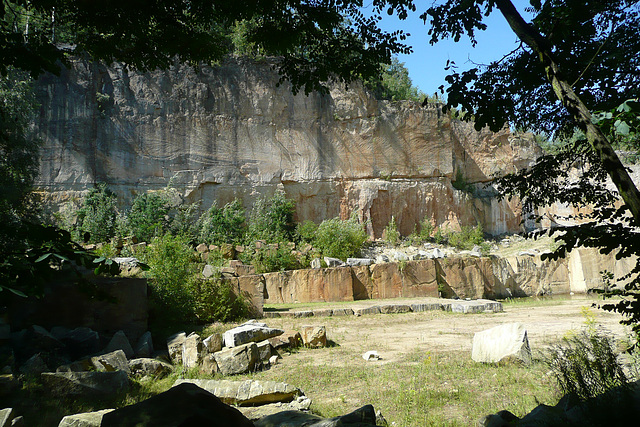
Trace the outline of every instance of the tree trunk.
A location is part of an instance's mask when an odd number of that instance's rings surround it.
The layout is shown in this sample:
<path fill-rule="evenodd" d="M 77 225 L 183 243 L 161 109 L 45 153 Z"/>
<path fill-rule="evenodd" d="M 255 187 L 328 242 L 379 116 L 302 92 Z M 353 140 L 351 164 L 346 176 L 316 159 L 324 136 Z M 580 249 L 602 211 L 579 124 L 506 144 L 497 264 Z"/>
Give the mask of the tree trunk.
<path fill-rule="evenodd" d="M 636 224 L 640 226 L 640 193 L 616 154 L 607 138 L 602 132 L 600 128 L 593 123 L 591 113 L 571 87 L 567 80 L 562 77 L 558 65 L 554 59 L 547 41 L 530 25 L 526 23 L 515 8 L 510 0 L 496 0 L 496 5 L 505 18 L 516 35 L 536 53 L 545 69 L 547 77 L 557 97 L 585 132 L 588 141 L 599 156 L 600 160 L 632 214 Z"/>

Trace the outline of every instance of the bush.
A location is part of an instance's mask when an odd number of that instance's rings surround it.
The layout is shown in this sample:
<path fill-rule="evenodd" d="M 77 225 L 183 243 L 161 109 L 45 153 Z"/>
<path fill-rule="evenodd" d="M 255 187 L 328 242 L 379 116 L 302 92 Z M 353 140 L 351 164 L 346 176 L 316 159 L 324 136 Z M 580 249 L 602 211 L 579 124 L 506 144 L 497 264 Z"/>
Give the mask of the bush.
<path fill-rule="evenodd" d="M 344 260 L 350 257 L 359 256 L 362 247 L 367 239 L 367 235 L 362 226 L 358 221 L 354 214 L 349 220 L 343 221 L 338 218 L 323 221 L 319 226 L 316 232 L 316 237 L 314 241 L 314 247 L 322 252 L 323 256 L 334 257 Z"/>
<path fill-rule="evenodd" d="M 411 244 L 416 245 L 420 244 L 434 240 L 434 237 L 432 236 L 434 229 L 432 222 L 428 218 L 424 218 L 420 223 L 420 230 L 418 231 L 416 226 L 413 233 L 409 237 Z"/>
<path fill-rule="evenodd" d="M 224 243 L 236 244 L 242 242 L 246 228 L 246 224 L 245 211 L 240 201 L 237 199 L 226 204 L 220 209 L 214 203 L 209 210 L 202 215 L 199 221 L 199 227 L 200 231 L 199 235 L 200 243 L 220 245 Z"/>
<path fill-rule="evenodd" d="M 229 283 L 216 279 L 211 279 L 207 280 L 199 280 L 197 284 L 197 289 L 195 293 L 195 315 L 200 322 L 212 323 L 213 322 L 229 322 L 248 317 L 251 313 L 251 307 L 246 298 L 241 295 L 237 295 Z"/>
<path fill-rule="evenodd" d="M 116 234 L 116 218 L 117 214 L 116 205 L 116 196 L 107 188 L 106 184 L 100 183 L 96 187 L 91 189 L 83 199 L 81 207 L 77 210 L 77 221 L 74 236 L 86 242 L 91 243 L 106 242 Z"/>
<path fill-rule="evenodd" d="M 165 195 L 156 193 L 147 193 L 137 196 L 133 201 L 132 206 L 125 218 L 125 223 L 122 231 L 126 234 L 132 234 L 142 241 L 150 241 L 152 238 L 164 235 L 168 229 L 169 223 L 168 212 L 169 214 L 170 205 Z"/>
<path fill-rule="evenodd" d="M 259 198 L 254 205 L 250 215 L 249 224 L 246 239 L 246 243 L 250 244 L 258 240 L 263 240 L 269 243 L 276 243 L 282 241 L 289 241 L 293 240 L 295 228 L 295 224 L 293 218 L 295 211 L 295 202 L 286 198 L 284 192 L 278 191 L 269 199 Z"/>
<path fill-rule="evenodd" d="M 386 242 L 391 245 L 397 245 L 400 241 L 401 237 L 396 224 L 394 215 L 392 216 L 390 221 L 387 226 L 384 230 L 383 234 Z"/>
<path fill-rule="evenodd" d="M 484 242 L 484 235 L 482 227 L 479 225 L 473 228 L 466 226 L 462 227 L 461 232 L 450 232 L 447 237 L 450 245 L 459 249 L 468 250 L 472 249 L 476 245 L 482 245 Z"/>
<path fill-rule="evenodd" d="M 198 209 L 198 203 L 191 203 L 189 204 L 181 204 L 175 207 L 173 211 L 169 228 L 170 233 L 177 236 L 187 236 L 191 242 L 195 242 L 199 232 L 198 226 L 198 222 L 196 218 L 196 214 Z"/>
<path fill-rule="evenodd" d="M 309 220 L 305 220 L 304 222 L 297 225 L 295 234 L 298 241 L 306 243 L 313 243 L 318 229 L 318 225 L 313 222 Z"/>
<path fill-rule="evenodd" d="M 298 269 L 302 267 L 299 261 L 293 253 L 287 242 L 281 242 L 271 247 L 263 248 L 254 252 L 251 262 L 255 267 L 258 274 L 263 273 Z"/>
<path fill-rule="evenodd" d="M 185 237 L 175 237 L 171 235 L 166 235 L 161 237 L 154 238 L 149 246 L 140 254 L 142 259 L 150 268 L 149 272 L 151 293 L 153 300 L 158 306 L 160 315 L 169 318 L 194 319 L 194 305 L 198 271 L 197 256 Z"/>

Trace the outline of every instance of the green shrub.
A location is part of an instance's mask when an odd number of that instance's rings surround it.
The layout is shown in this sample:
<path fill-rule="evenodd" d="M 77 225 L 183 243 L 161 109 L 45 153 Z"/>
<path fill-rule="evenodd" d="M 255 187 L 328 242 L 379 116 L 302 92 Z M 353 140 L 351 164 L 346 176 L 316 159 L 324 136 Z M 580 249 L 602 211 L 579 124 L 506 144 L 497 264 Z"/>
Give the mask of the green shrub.
<path fill-rule="evenodd" d="M 140 255 L 142 261 L 150 267 L 149 271 L 151 295 L 158 309 L 158 314 L 168 318 L 194 319 L 194 311 L 195 291 L 197 284 L 199 269 L 196 253 L 189 244 L 187 238 L 180 236 L 165 235 L 161 237 L 154 238 L 151 243 Z"/>
<path fill-rule="evenodd" d="M 312 243 L 314 241 L 318 227 L 318 225 L 313 222 L 309 220 L 305 220 L 304 222 L 297 225 L 295 234 L 297 239 L 299 242 Z"/>
<path fill-rule="evenodd" d="M 338 218 L 323 221 L 319 226 L 316 232 L 316 237 L 314 241 L 314 247 L 320 251 L 325 256 L 338 258 L 344 260 L 350 257 L 359 256 L 361 249 L 367 238 L 363 225 L 359 223 L 355 215 L 352 215 L 349 220 L 343 221 Z"/>
<path fill-rule="evenodd" d="M 411 244 L 413 245 L 417 245 L 434 240 L 434 237 L 432 236 L 434 229 L 432 222 L 428 218 L 424 218 L 420 223 L 420 227 L 419 231 L 417 224 L 414 228 L 414 232 L 408 237 Z"/>
<path fill-rule="evenodd" d="M 442 244 L 446 242 L 448 234 L 447 231 L 442 229 L 442 227 L 438 227 L 433 235 L 433 239 L 436 244 Z"/>
<path fill-rule="evenodd" d="M 301 268 L 301 264 L 293 253 L 287 242 L 281 242 L 276 245 L 278 246 L 263 248 L 255 251 L 250 263 L 256 267 L 256 273 L 263 273 L 279 271 L 292 270 Z"/>
<path fill-rule="evenodd" d="M 197 288 L 195 292 L 195 303 L 194 308 L 196 316 L 200 322 L 210 323 L 215 322 L 229 322 L 248 317 L 251 313 L 251 306 L 247 299 L 241 295 L 236 295 L 230 283 L 217 279 L 210 279 L 197 281 Z"/>
<path fill-rule="evenodd" d="M 484 242 L 484 234 L 481 225 L 476 226 L 478 227 L 473 227 L 463 226 L 460 232 L 450 232 L 447 237 L 450 245 L 459 249 L 468 250 L 472 249 L 476 245 L 482 245 Z"/>
<path fill-rule="evenodd" d="M 214 202 L 209 210 L 202 215 L 199 221 L 199 243 L 221 245 L 222 243 L 239 244 L 243 239 L 246 228 L 246 224 L 245 211 L 240 201 L 237 199 L 229 203 L 225 204 L 222 208 L 218 208 Z"/>
<path fill-rule="evenodd" d="M 390 221 L 384 230 L 383 234 L 386 242 L 391 245 L 397 245 L 400 241 L 401 237 L 399 232 L 397 229 L 396 221 L 394 216 L 392 216 Z"/>
<path fill-rule="evenodd" d="M 131 209 L 126 215 L 124 224 L 120 227 L 123 234 L 132 234 L 142 241 L 150 241 L 152 238 L 164 235 L 168 229 L 169 223 L 169 219 L 168 215 L 170 207 L 169 201 L 164 194 L 156 193 L 146 193 L 138 196 L 134 199 Z"/>
<path fill-rule="evenodd" d="M 198 223 L 196 216 L 199 204 L 195 203 L 190 203 L 188 204 L 181 204 L 173 208 L 171 214 L 171 219 L 169 227 L 169 232 L 174 235 L 186 236 L 194 243 L 199 232 Z"/>
<path fill-rule="evenodd" d="M 89 243 L 107 242 L 116 232 L 116 196 L 107 188 L 106 184 L 100 183 L 93 188 L 83 197 L 81 206 L 76 213 L 77 217 L 76 228 L 73 233 L 74 237 Z"/>
<path fill-rule="evenodd" d="M 250 215 L 249 224 L 246 239 L 246 243 L 250 244 L 258 240 L 263 240 L 269 243 L 276 243 L 282 241 L 289 241 L 293 240 L 295 228 L 295 224 L 293 220 L 295 209 L 295 202 L 286 198 L 284 192 L 278 190 L 270 199 L 259 198 L 254 205 Z"/>

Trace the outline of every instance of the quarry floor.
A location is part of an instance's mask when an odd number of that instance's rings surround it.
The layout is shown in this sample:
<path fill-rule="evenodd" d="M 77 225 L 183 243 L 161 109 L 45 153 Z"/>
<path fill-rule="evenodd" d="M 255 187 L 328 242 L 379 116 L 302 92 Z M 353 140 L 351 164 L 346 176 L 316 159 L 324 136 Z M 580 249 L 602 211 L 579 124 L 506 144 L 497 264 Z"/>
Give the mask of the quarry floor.
<path fill-rule="evenodd" d="M 593 316 L 597 324 L 619 338 L 627 337 L 627 329 L 619 323 L 621 318 L 619 314 L 607 312 L 591 305 L 602 303 L 602 299 L 581 295 L 551 299 L 537 300 L 530 298 L 503 304 L 504 312 L 467 314 L 433 311 L 397 314 L 383 314 L 358 316 L 263 319 L 270 326 L 294 331 L 303 325 L 326 326 L 327 337 L 335 346 L 354 354 L 360 354 L 374 349 L 383 358 L 376 363 L 390 363 L 402 359 L 407 352 L 422 348 L 426 351 L 448 351 L 471 352 L 473 335 L 477 332 L 505 323 L 519 322 L 525 325 L 532 352 L 542 351 L 563 337 L 584 327 L 587 316 Z M 335 356 L 330 348 L 324 351 L 300 352 L 283 358 L 282 365 L 295 364 L 299 359 L 310 358 L 317 364 L 344 364 L 346 360 Z M 401 304 L 419 300 L 395 299 L 385 301 Z M 313 308 L 331 308 L 343 305 L 313 305 Z M 368 300 L 369 305 L 380 304 L 382 300 Z M 291 310 L 304 309 L 308 306 L 292 307 Z M 367 302 L 359 302 L 358 306 L 366 306 Z"/>

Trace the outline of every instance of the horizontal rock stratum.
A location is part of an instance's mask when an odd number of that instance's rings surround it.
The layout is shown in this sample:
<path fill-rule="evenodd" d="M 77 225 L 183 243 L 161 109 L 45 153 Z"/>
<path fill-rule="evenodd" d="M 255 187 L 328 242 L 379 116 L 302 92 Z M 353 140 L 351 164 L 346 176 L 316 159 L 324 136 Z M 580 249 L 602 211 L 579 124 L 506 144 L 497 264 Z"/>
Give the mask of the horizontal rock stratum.
<path fill-rule="evenodd" d="M 201 201 L 204 210 L 217 200 L 219 206 L 237 197 L 249 208 L 257 196 L 268 195 L 281 188 L 296 203 L 297 219 L 318 221 L 339 216 L 346 219 L 356 209 L 372 237 L 379 237 L 393 215 L 402 234 L 408 235 L 425 216 L 438 225 L 460 226 L 481 223 L 490 234 L 520 231 L 521 214 L 519 204 L 496 200 L 490 188 L 472 193 L 465 190 L 500 175 L 529 166 L 540 153 L 531 135 L 514 135 L 507 129 L 496 133 L 474 130 L 472 125 L 451 118 L 437 105 L 422 107 L 419 103 L 378 101 L 358 84 L 330 89 L 329 93 L 292 94 L 287 84 L 277 85 L 279 78 L 267 61 L 230 58 L 218 66 L 195 69 L 179 63 L 167 70 L 142 73 L 127 70 L 117 63 L 109 67 L 77 60 L 59 76 L 45 75 L 36 85 L 40 111 L 34 127 L 44 143 L 41 155 L 41 173 L 37 185 L 53 206 L 76 198 L 98 182 L 105 182 L 119 197 L 122 204 L 129 204 L 136 194 L 174 186 L 186 202 Z"/>

